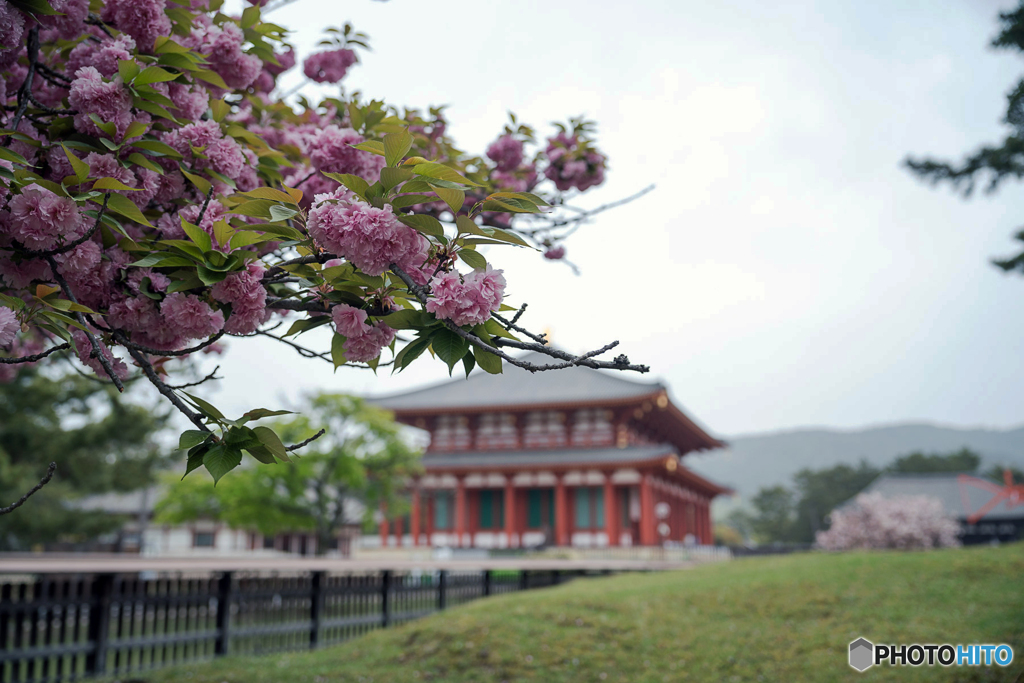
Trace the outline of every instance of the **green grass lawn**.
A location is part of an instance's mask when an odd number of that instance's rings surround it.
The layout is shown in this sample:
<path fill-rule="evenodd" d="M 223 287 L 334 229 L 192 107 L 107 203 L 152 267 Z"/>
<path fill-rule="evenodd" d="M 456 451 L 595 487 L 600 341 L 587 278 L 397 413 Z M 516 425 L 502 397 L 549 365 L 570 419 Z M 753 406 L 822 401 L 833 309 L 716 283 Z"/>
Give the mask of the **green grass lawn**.
<path fill-rule="evenodd" d="M 481 600 L 437 615 L 316 652 L 218 660 L 211 663 L 177 667 L 143 675 L 146 682 L 241 683 L 296 683 L 424 681 L 478 682 L 501 681 L 1015 681 L 1024 669 L 1024 543 L 1000 547 L 900 553 L 809 554 L 747 559 L 682 571 L 579 580 L 567 585 Z M 860 675 L 847 666 L 847 644 L 861 635 L 876 643 L 1007 643 L 1015 649 L 1011 667 L 875 667 Z"/>

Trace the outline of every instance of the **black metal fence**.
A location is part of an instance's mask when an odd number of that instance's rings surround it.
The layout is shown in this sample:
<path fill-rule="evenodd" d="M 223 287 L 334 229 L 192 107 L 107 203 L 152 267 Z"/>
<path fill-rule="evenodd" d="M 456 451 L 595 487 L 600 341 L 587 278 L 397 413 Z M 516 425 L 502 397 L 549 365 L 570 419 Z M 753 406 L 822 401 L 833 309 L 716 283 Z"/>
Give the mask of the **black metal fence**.
<path fill-rule="evenodd" d="M 378 628 L 395 625 L 484 596 L 555 585 L 576 576 L 579 572 L 533 571 L 384 571 L 340 574 L 322 571 L 271 576 L 231 572 L 195 575 L 154 576 L 105 573 L 84 576 L 0 577 L 0 683 L 67 681 L 98 675 L 117 675 L 230 654 L 257 653 L 315 648 L 337 643 Z"/>

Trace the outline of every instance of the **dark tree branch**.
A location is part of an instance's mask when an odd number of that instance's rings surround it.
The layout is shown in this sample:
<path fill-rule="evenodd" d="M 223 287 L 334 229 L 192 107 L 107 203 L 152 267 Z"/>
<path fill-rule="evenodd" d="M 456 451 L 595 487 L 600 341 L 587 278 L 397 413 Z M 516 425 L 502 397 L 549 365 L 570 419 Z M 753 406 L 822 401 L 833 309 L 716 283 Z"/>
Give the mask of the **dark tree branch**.
<path fill-rule="evenodd" d="M 222 327 L 220 331 L 197 345 L 189 348 L 178 350 L 163 350 L 151 348 L 131 341 L 122 335 L 119 340 L 121 344 L 128 348 L 138 350 L 157 357 L 176 357 L 185 356 L 203 349 L 217 342 L 225 333 Z"/>
<path fill-rule="evenodd" d="M 326 430 L 321 428 L 316 434 L 309 438 L 303 441 L 293 445 L 285 447 L 289 451 L 294 451 L 299 449 L 305 446 L 319 438 L 325 434 Z"/>
<path fill-rule="evenodd" d="M 28 70 L 25 78 L 17 93 L 18 108 L 12 121 L 10 128 L 16 131 L 27 108 L 31 97 L 31 92 L 35 70 L 38 62 L 39 44 L 39 27 L 35 26 L 30 30 L 27 43 Z M 14 136 L 10 136 L 5 142 L 4 146 L 9 145 Z"/>
<path fill-rule="evenodd" d="M 175 394 L 173 389 L 160 379 L 148 358 L 142 352 L 127 346 L 129 353 L 137 363 L 151 383 L 156 387 L 160 394 L 166 398 L 200 430 L 206 432 L 212 431 L 204 423 L 201 415 L 192 410 Z M 124 343 L 124 336 L 119 332 L 115 331 L 114 336 L 120 343 Z"/>
<path fill-rule="evenodd" d="M 44 487 L 51 480 L 56 468 L 56 462 L 51 462 L 48 467 L 47 471 L 43 478 L 30 490 L 14 503 L 6 507 L 0 508 L 0 515 L 8 514 L 22 505 L 34 494 Z"/>
<path fill-rule="evenodd" d="M 124 386 L 114 370 L 110 360 L 103 352 L 99 342 L 89 329 L 89 325 L 82 313 L 75 311 L 75 318 L 81 325 L 92 347 L 92 356 L 96 357 L 118 391 L 123 392 Z M 50 266 L 54 277 L 65 296 L 73 303 L 78 304 L 77 300 L 64 278 L 58 271 L 58 265 L 52 256 L 46 256 L 46 260 Z"/>
<path fill-rule="evenodd" d="M 43 352 L 27 356 L 8 358 L 10 357 L 0 357 L 0 364 L 14 364 L 35 362 L 44 358 L 55 352 L 71 348 L 69 343 L 64 343 L 50 348 Z"/>
<path fill-rule="evenodd" d="M 212 183 L 210 189 L 206 195 L 199 214 L 195 223 L 198 227 L 200 225 L 203 219 L 208 207 L 212 197 L 213 192 L 213 188 Z"/>

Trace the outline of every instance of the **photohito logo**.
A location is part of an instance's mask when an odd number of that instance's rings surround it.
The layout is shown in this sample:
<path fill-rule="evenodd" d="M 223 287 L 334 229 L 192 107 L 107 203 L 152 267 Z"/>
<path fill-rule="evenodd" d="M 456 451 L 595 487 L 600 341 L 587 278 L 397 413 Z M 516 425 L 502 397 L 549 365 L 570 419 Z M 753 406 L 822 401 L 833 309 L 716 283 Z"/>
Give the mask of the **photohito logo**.
<path fill-rule="evenodd" d="M 887 664 L 891 666 L 933 666 L 937 664 L 944 667 L 955 666 L 988 666 L 995 665 L 1006 667 L 1012 663 L 1014 656 L 1012 648 L 1007 645 L 980 644 L 962 645 L 940 644 L 876 645 L 861 637 L 849 643 L 849 665 L 861 673 L 874 665 Z"/>

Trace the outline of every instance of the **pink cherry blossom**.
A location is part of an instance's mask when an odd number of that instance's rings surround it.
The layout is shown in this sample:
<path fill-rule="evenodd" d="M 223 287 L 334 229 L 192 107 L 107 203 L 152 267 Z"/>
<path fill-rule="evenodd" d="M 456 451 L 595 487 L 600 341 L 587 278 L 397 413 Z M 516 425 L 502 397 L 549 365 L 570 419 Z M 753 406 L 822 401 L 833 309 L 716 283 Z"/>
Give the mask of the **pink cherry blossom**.
<path fill-rule="evenodd" d="M 830 529 L 817 533 L 817 546 L 828 550 L 871 549 L 916 549 L 958 546 L 960 529 L 958 522 L 946 515 L 942 503 L 938 499 L 925 496 L 910 496 L 895 498 L 886 498 L 877 493 L 859 495 L 851 505 L 832 513 Z"/>
<path fill-rule="evenodd" d="M 149 52 L 153 49 L 155 38 L 162 36 L 170 36 L 172 27 L 170 20 L 165 13 L 165 0 L 106 0 L 100 17 L 105 21 L 111 23 L 121 32 L 129 34 L 136 42 L 140 50 Z"/>
<path fill-rule="evenodd" d="M 0 306 L 0 347 L 7 347 L 12 344 L 20 328 L 15 311 L 9 308 Z"/>
<path fill-rule="evenodd" d="M 80 212 L 74 200 L 66 197 L 59 197 L 51 191 L 36 184 L 31 184 L 23 189 L 22 193 L 14 197 L 10 202 L 11 220 L 8 234 L 26 247 L 33 250 L 44 250 L 53 248 L 62 240 L 71 240 L 81 235 L 83 223 Z"/>
<path fill-rule="evenodd" d="M 486 153 L 491 160 L 495 162 L 497 170 L 501 172 L 508 172 L 517 168 L 522 164 L 523 158 L 523 145 L 511 135 L 503 135 L 494 142 L 487 148 Z"/>
<path fill-rule="evenodd" d="M 207 304 L 194 295 L 177 292 L 166 297 L 160 305 L 160 311 L 166 323 L 174 327 L 179 334 L 186 339 L 203 339 L 209 337 L 218 332 L 224 327 L 224 317 L 221 311 L 215 311 Z"/>
<path fill-rule="evenodd" d="M 371 329 L 367 322 L 368 317 L 366 312 L 346 304 L 338 304 L 332 310 L 332 315 L 335 326 L 338 333 L 348 338 L 356 337 L 365 334 Z"/>
<path fill-rule="evenodd" d="M 490 318 L 490 314 L 500 308 L 506 283 L 501 270 L 495 270 L 489 267 L 484 271 L 476 271 L 463 277 L 455 271 L 441 274 L 431 282 L 432 299 L 426 305 L 427 311 L 434 313 L 439 319 L 449 319 L 459 326 L 481 324 Z"/>
<path fill-rule="evenodd" d="M 124 87 L 120 76 L 115 76 L 109 81 L 105 81 L 99 71 L 91 66 L 84 66 L 76 72 L 70 88 L 69 103 L 78 112 L 74 118 L 75 129 L 83 133 L 99 136 L 106 136 L 89 116 L 94 113 L 102 122 L 114 124 L 118 138 L 122 136 L 133 119 L 131 111 L 132 97 Z"/>
<path fill-rule="evenodd" d="M 320 83 L 337 83 L 343 79 L 349 67 L 358 61 L 354 51 L 347 49 L 336 49 L 312 54 L 304 61 L 304 74 L 313 81 Z"/>

